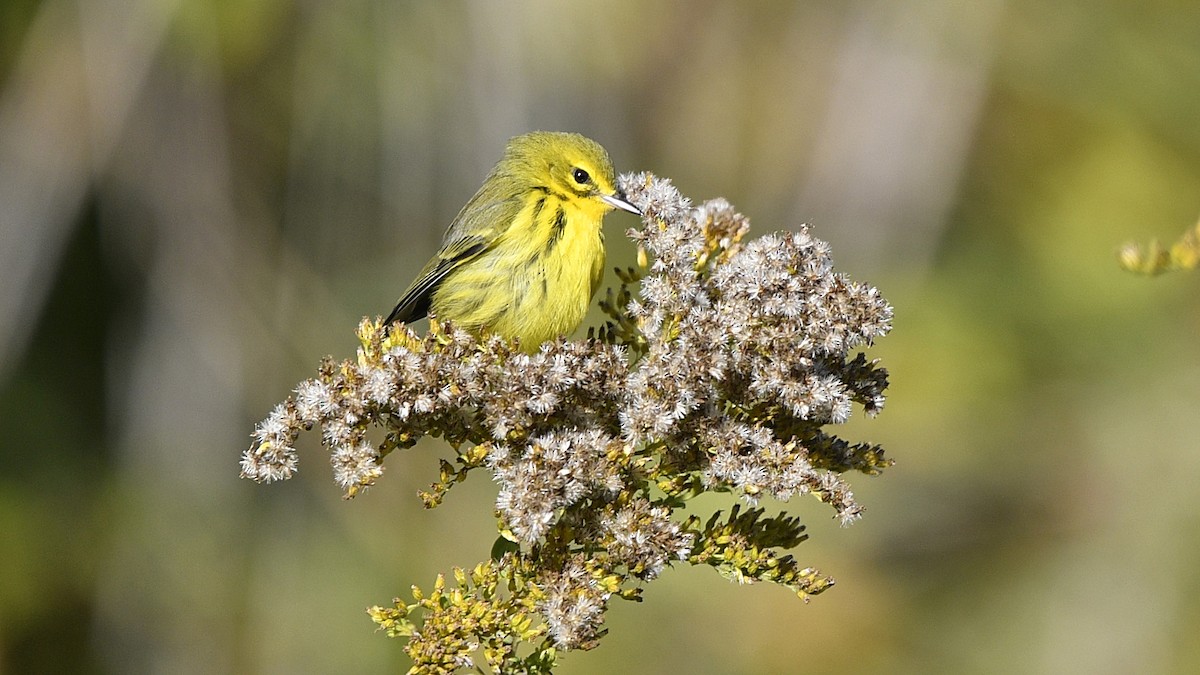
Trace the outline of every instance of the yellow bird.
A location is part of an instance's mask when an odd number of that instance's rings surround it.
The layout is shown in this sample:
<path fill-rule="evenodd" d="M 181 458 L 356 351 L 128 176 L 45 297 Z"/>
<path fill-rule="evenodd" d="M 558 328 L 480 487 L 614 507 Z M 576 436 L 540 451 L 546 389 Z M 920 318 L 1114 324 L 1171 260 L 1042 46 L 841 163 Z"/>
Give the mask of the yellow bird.
<path fill-rule="evenodd" d="M 607 152 L 598 143 L 578 134 L 538 131 L 511 138 L 502 158 L 486 177 L 483 184 L 450 224 L 440 248 L 400 298 L 383 325 L 413 322 L 429 314 L 475 332 L 488 332 L 520 340 L 523 350 L 534 351 L 542 342 L 572 333 L 581 323 L 602 276 L 605 254 L 601 225 L 604 215 L 615 208 L 641 215 L 639 210 L 621 196 L 615 186 L 615 174 Z"/>

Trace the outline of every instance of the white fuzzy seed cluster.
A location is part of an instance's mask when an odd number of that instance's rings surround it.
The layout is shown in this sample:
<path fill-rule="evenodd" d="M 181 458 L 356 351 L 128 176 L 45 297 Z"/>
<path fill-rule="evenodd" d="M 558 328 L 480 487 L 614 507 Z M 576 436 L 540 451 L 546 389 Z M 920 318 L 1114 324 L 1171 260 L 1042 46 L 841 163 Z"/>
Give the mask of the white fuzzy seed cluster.
<path fill-rule="evenodd" d="M 666 181 L 642 174 L 621 177 L 621 190 L 646 214 L 646 227 L 629 234 L 653 254 L 655 260 L 641 286 L 641 295 L 628 306 L 646 342 L 646 355 L 630 374 L 621 419 L 623 437 L 634 443 L 662 443 L 668 448 L 698 450 L 690 455 L 705 458 L 700 469 L 706 487 L 733 486 L 753 503 L 763 492 L 782 500 L 812 491 L 835 507 L 845 523 L 855 518 L 861 510 L 838 475 L 815 467 L 809 458 L 810 449 L 828 440 L 818 428 L 847 421 L 856 400 L 872 415 L 882 407 L 886 375 L 850 352 L 889 332 L 893 311 L 876 289 L 834 272 L 827 244 L 810 236 L 805 227 L 798 232 L 773 234 L 739 245 L 749 223 L 724 200 L 716 199 L 694 208 Z"/>
<path fill-rule="evenodd" d="M 888 373 L 857 351 L 891 330 L 892 309 L 876 289 L 834 272 L 828 245 L 801 230 L 771 234 L 743 244 L 749 221 L 721 198 L 694 207 L 666 180 L 640 173 L 619 178 L 621 192 L 644 213 L 643 228 L 628 233 L 654 260 L 640 276 L 640 288 L 617 318 L 620 329 L 599 340 L 548 342 L 529 355 L 500 338 L 474 335 L 435 321 L 426 336 L 364 320 L 358 331 L 362 345 L 356 360 L 326 361 L 259 425 L 241 463 L 242 475 L 263 483 L 290 478 L 297 469 L 295 442 L 301 432 L 319 426 L 336 482 L 352 497 L 381 477 L 385 455 L 429 435 L 441 436 L 459 449 L 460 470 L 443 463 L 442 492 L 474 468 L 488 468 L 500 488 L 496 504 L 507 537 L 516 541 L 544 598 L 538 606 L 554 643 L 561 648 L 587 647 L 597 639 L 608 600 L 626 581 L 651 581 L 675 560 L 746 559 L 751 553 L 728 551 L 676 512 L 679 501 L 702 491 L 735 491 L 752 504 L 765 495 L 782 500 L 810 493 L 832 506 L 844 524 L 858 517 L 861 509 L 840 474 L 853 470 L 872 474 L 888 464 L 877 445 L 846 443 L 827 429 L 848 420 L 855 403 L 871 416 L 882 408 Z M 738 575 L 779 573 L 793 582 L 808 573 L 756 564 L 756 557 Z M 383 430 L 381 442 L 367 437 L 372 428 Z"/>

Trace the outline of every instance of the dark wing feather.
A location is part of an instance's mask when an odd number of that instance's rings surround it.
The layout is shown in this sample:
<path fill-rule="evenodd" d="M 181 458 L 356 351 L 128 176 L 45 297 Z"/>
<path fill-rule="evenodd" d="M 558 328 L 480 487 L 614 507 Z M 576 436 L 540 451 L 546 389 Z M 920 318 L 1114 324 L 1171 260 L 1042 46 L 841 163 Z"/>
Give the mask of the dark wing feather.
<path fill-rule="evenodd" d="M 432 293 L 448 273 L 486 250 L 486 243 L 478 237 L 466 237 L 445 245 L 434 259 L 430 261 L 398 301 L 395 307 L 384 322 L 385 327 L 396 321 L 408 323 L 425 317 L 429 310 Z"/>
<path fill-rule="evenodd" d="M 383 325 L 388 327 L 395 321 L 409 323 L 425 317 L 430 309 L 432 294 L 449 273 L 478 256 L 493 246 L 500 235 L 510 227 L 522 208 L 521 195 L 503 194 L 496 188 L 509 182 L 492 180 L 493 176 L 489 176 L 484 185 L 467 203 L 448 227 L 442 246 L 435 257 L 427 264 L 401 297 Z"/>

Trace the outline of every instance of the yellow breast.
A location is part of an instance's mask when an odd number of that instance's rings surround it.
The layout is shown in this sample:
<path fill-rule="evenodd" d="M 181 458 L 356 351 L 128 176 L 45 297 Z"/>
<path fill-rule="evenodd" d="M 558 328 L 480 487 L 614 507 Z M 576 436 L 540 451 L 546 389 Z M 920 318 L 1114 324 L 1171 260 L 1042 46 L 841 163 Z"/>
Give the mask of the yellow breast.
<path fill-rule="evenodd" d="M 484 329 L 503 336 L 519 338 L 525 350 L 534 351 L 542 342 L 572 333 L 582 322 L 603 272 L 604 248 L 601 226 L 603 210 L 539 192 L 488 251 L 448 275 L 432 297 L 432 313 L 470 329 Z"/>

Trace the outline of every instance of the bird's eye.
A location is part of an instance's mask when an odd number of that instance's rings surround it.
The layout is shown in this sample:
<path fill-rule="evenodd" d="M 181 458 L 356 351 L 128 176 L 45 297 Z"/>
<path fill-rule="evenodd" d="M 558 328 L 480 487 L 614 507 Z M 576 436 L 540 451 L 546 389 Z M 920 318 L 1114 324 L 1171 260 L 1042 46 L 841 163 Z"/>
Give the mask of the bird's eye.
<path fill-rule="evenodd" d="M 587 171 L 581 168 L 575 168 L 573 172 L 573 179 L 579 184 L 583 185 L 589 183 L 590 177 Z"/>

